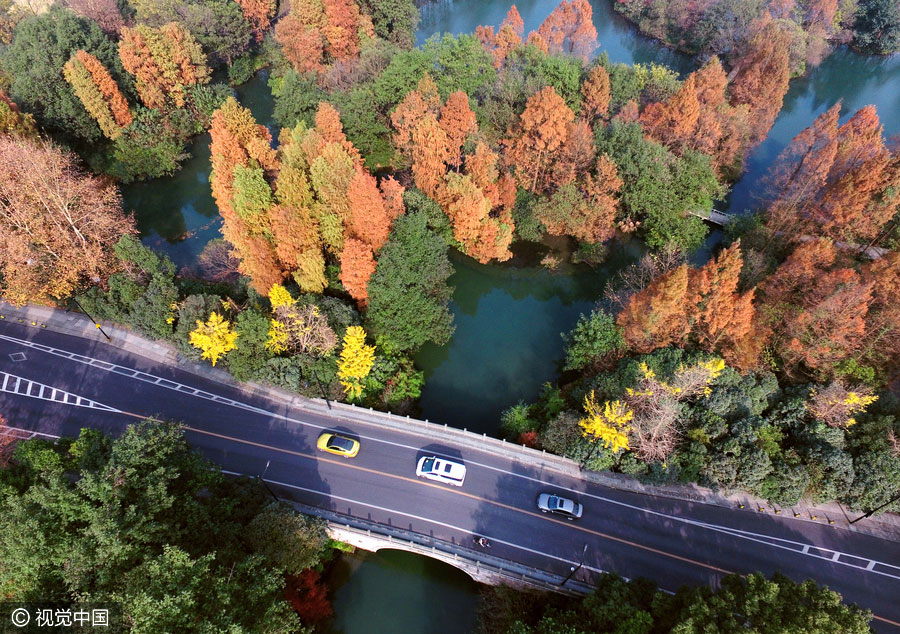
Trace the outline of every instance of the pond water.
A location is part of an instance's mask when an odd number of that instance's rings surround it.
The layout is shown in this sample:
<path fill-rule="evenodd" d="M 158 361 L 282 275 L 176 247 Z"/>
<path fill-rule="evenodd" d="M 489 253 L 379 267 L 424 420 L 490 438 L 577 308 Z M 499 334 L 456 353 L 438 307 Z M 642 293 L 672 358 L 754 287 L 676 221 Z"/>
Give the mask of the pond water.
<path fill-rule="evenodd" d="M 398 550 L 383 550 L 376 553 L 358 551 L 353 554 L 345 554 L 331 564 L 325 580 L 333 592 L 332 598 L 335 615 L 330 622 L 316 629 L 329 634 L 416 634 L 420 633 L 467 634 L 475 630 L 475 611 L 478 598 L 478 585 L 463 572 L 437 560 Z"/>
<path fill-rule="evenodd" d="M 211 193 L 209 180 L 210 166 L 210 134 L 202 134 L 196 138 L 189 149 L 191 158 L 184 162 L 181 170 L 171 177 L 145 182 L 137 182 L 121 187 L 126 211 L 134 211 L 138 229 L 145 244 L 165 253 L 180 267 L 191 266 L 208 241 L 220 237 L 221 218 Z M 240 102 L 252 111 L 257 121 L 268 126 L 277 139 L 277 134 L 272 119 L 274 103 L 267 85 L 268 73 L 262 70 L 235 91 Z"/>
<path fill-rule="evenodd" d="M 455 292 L 451 306 L 457 330 L 447 347 L 425 346 L 416 359 L 428 379 L 421 401 L 422 415 L 434 421 L 490 433 L 497 431 L 499 411 L 519 400 L 533 400 L 543 382 L 555 380 L 564 348 L 559 334 L 572 328 L 580 313 L 590 311 L 611 272 L 640 255 L 636 244 L 614 247 L 607 265 L 594 270 L 575 268 L 556 273 L 537 266 L 484 266 L 457 254 L 453 254 Z M 445 565 L 407 553 L 391 552 L 342 556 L 330 573 L 336 616 L 330 628 L 337 634 L 410 632 L 472 632 L 478 588 L 465 575 Z M 782 111 L 766 141 L 748 158 L 745 174 L 719 208 L 739 214 L 752 207 L 756 183 L 776 154 L 819 114 L 843 98 L 845 117 L 866 104 L 876 104 L 887 135 L 900 133 L 900 56 L 874 58 L 839 49 L 804 77 L 793 81 Z M 190 266 L 207 241 L 218 236 L 219 218 L 209 190 L 209 136 L 201 135 L 191 147 L 192 157 L 175 177 L 123 187 L 126 208 L 134 211 L 144 242 L 167 253 L 180 266 Z M 614 11 L 607 0 L 592 1 L 600 45 L 614 62 L 665 63 L 685 74 L 693 68 L 692 60 L 640 35 Z M 439 0 L 424 7 L 418 38 L 420 43 L 435 32 L 472 32 L 477 24 L 499 25 L 510 3 L 484 0 Z M 257 120 L 272 127 L 272 100 L 264 72 L 237 90 L 240 101 L 252 110 Z M 536 28 L 556 4 L 556 0 L 521 0 L 516 2 L 528 30 Z M 696 259 L 702 260 L 720 236 L 715 232 Z"/>
<path fill-rule="evenodd" d="M 561 335 L 575 324 L 580 314 L 591 312 L 611 273 L 636 260 L 643 251 L 638 240 L 614 245 L 609 257 L 602 267 L 571 267 L 553 272 L 538 264 L 483 265 L 454 251 L 451 256 L 455 271 L 449 282 L 455 289 L 451 306 L 456 330 L 449 344 L 442 347 L 431 344 L 424 346 L 415 359 L 417 366 L 424 370 L 426 380 L 420 404 L 424 416 L 431 420 L 490 434 L 497 433 L 500 411 L 520 400 L 533 400 L 544 382 L 557 379 L 559 360 L 563 358 L 564 344 Z"/>

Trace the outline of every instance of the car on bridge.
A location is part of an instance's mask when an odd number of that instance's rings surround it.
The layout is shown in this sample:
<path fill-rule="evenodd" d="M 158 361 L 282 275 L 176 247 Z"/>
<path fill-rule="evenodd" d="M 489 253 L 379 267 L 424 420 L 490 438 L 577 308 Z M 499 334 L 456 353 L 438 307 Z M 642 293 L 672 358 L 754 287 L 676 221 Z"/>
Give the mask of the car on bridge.
<path fill-rule="evenodd" d="M 360 444 L 357 440 L 331 432 L 324 432 L 318 437 L 317 446 L 319 450 L 349 458 L 355 457 L 359 453 Z"/>
<path fill-rule="evenodd" d="M 466 475 L 466 468 L 463 464 L 434 456 L 421 457 L 417 464 L 416 473 L 417 476 L 456 486 L 462 486 Z"/>
<path fill-rule="evenodd" d="M 570 520 L 580 519 L 583 512 L 583 505 L 568 498 L 545 492 L 539 495 L 537 501 L 537 505 L 540 510 L 545 513 L 553 513 L 565 517 Z"/>

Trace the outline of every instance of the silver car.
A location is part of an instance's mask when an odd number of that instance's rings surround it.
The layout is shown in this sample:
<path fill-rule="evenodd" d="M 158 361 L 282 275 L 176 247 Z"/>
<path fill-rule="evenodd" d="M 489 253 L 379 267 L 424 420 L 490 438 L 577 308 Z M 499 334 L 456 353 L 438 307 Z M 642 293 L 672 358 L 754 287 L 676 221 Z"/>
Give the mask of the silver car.
<path fill-rule="evenodd" d="M 546 492 L 539 495 L 537 501 L 537 506 L 542 512 L 547 513 L 547 512 L 563 516 L 570 520 L 574 520 L 582 517 L 583 508 L 581 504 L 570 499 Z"/>

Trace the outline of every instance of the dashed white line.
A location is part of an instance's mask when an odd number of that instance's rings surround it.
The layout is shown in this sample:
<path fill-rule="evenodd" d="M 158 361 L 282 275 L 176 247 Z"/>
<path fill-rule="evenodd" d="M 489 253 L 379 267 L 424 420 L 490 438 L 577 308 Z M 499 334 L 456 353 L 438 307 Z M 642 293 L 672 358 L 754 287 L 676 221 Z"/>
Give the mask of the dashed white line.
<path fill-rule="evenodd" d="M 875 561 L 871 559 L 803 543 L 699 521 L 656 511 L 617 500 L 555 484 L 551 484 L 556 488 L 568 492 L 695 527 L 705 529 L 807 556 L 825 560 L 862 571 L 866 571 L 900 580 L 900 576 L 873 569 L 877 565 L 900 571 L 900 566 Z M 139 380 L 215 402 L 262 414 L 318 430 L 329 429 L 324 426 L 272 412 L 231 399 L 199 390 L 149 374 L 70 352 L 1 334 L 0 338 L 108 371 L 124 370 L 134 372 L 133 378 Z M 468 464 L 545 485 L 550 484 L 543 480 L 474 461 L 467 461 Z M 418 447 L 372 437 L 360 435 L 361 439 L 419 451 Z M 841 554 L 868 562 L 866 566 L 840 561 Z M 828 552 L 832 556 L 824 556 L 809 552 L 811 548 Z M 160 380 L 177 386 L 172 388 L 162 384 Z M 346 421 L 353 424 L 360 421 Z"/>
<path fill-rule="evenodd" d="M 191 387 L 167 379 L 112 363 L 73 353 L 60 349 L 47 346 L 5 335 L 0 335 L 1 339 L 75 361 L 93 367 L 112 372 L 175 391 L 185 391 Z M 265 410 L 228 398 L 199 391 L 195 391 L 194 396 L 261 414 L 271 414 Z"/>

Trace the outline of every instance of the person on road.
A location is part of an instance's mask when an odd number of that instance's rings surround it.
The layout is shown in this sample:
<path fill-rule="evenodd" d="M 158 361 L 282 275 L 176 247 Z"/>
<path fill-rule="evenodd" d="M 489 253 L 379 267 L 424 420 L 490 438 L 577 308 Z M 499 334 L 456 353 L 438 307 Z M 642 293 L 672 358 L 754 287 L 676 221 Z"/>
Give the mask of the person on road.
<path fill-rule="evenodd" d="M 484 548 L 486 548 L 490 547 L 490 544 L 486 538 L 482 536 L 476 539 L 475 540 L 478 545 Z"/>

